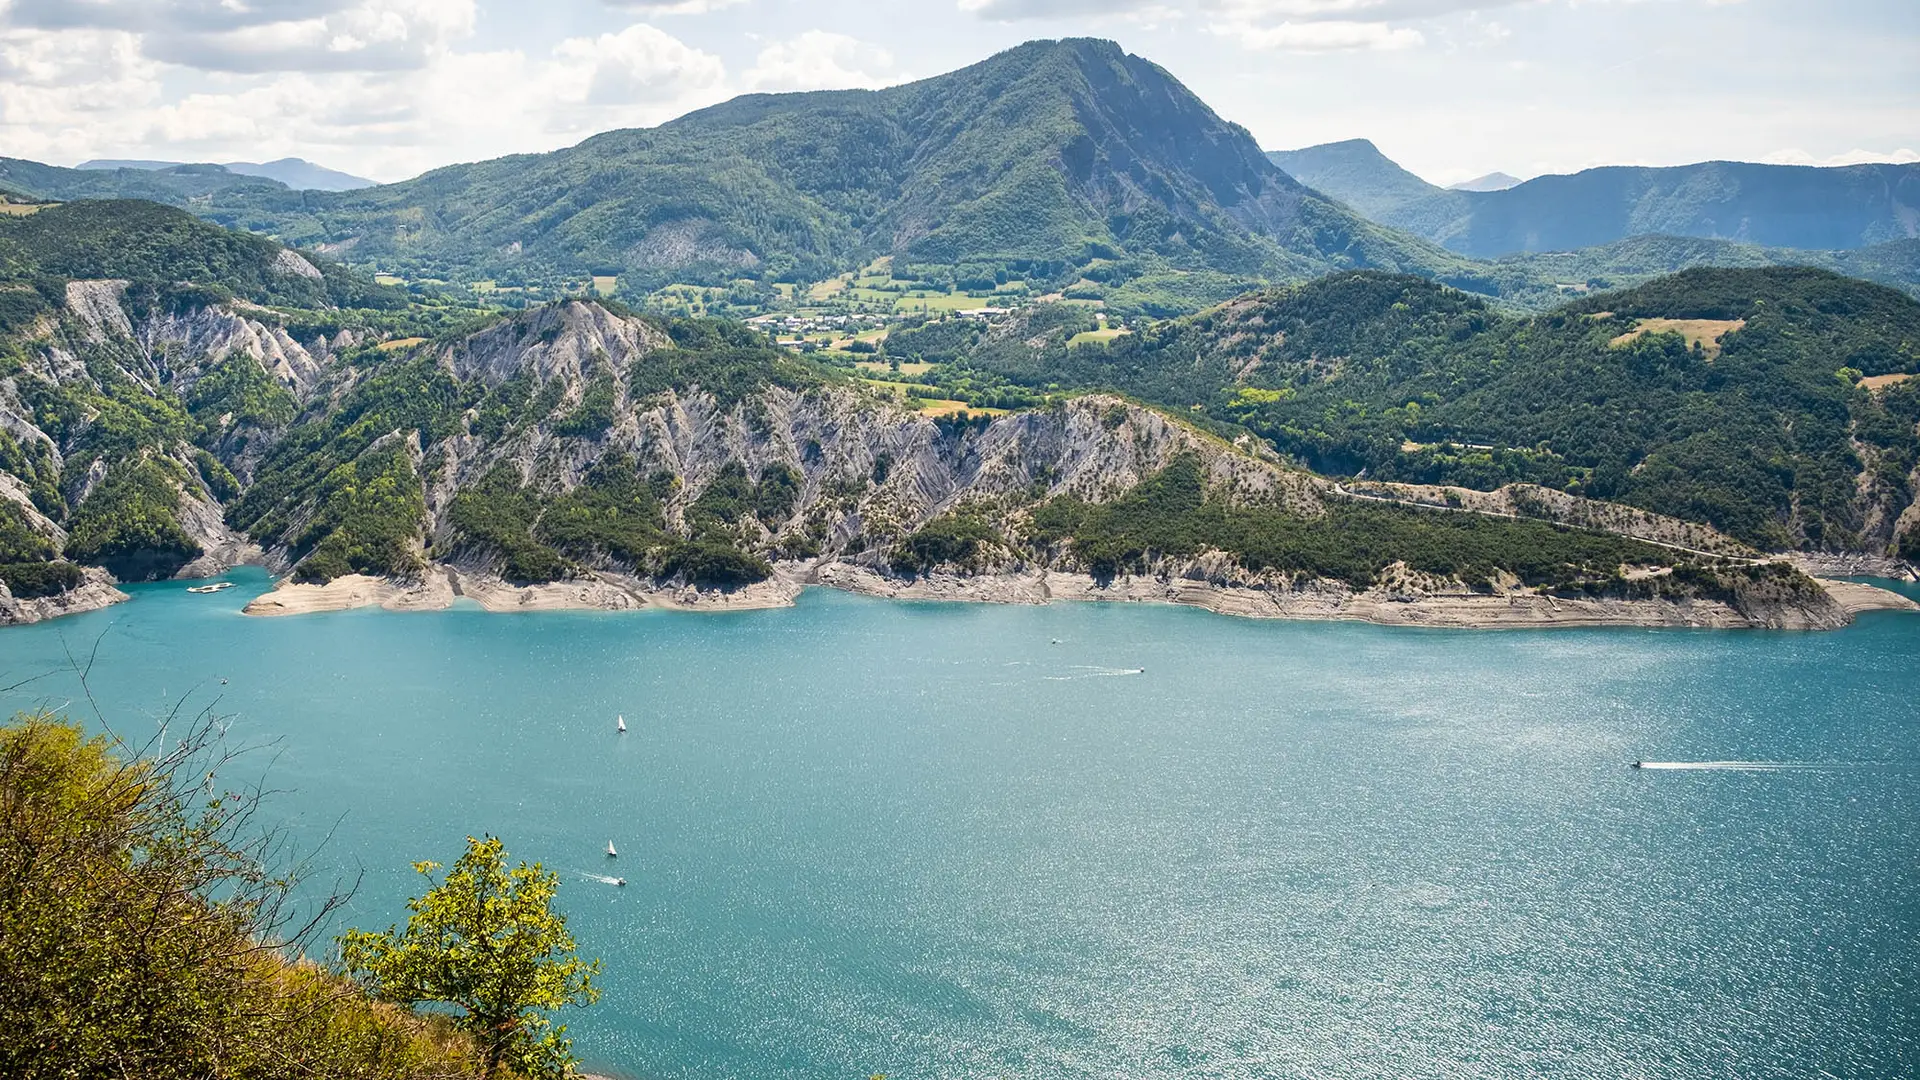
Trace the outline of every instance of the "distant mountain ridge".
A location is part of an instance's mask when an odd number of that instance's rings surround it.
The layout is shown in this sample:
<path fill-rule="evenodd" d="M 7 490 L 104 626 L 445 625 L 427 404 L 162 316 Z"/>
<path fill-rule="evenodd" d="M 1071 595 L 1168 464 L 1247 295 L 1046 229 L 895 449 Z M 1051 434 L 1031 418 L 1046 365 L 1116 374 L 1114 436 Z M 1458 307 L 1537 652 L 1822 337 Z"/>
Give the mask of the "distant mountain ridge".
<path fill-rule="evenodd" d="M 1385 229 L 1304 187 L 1270 163 L 1244 129 L 1223 120 L 1166 71 L 1103 40 L 1031 42 L 954 73 L 884 90 L 748 95 L 653 128 L 608 132 L 561 151 L 445 167 L 402 183 L 334 194 L 251 188 L 217 192 L 199 211 L 220 221 L 412 274 L 455 278 L 617 273 L 648 286 L 685 278 L 820 279 L 882 255 L 962 276 L 1037 275 L 1071 285 L 1076 267 L 1093 267 L 1108 280 L 1163 271 L 1291 280 L 1344 265 L 1447 273 L 1461 265 L 1443 250 Z"/>
<path fill-rule="evenodd" d="M 1399 207 L 1443 191 L 1390 160 L 1368 139 L 1355 139 L 1289 151 L 1268 152 L 1268 159 L 1305 185 L 1339 200 L 1375 220 Z"/>
<path fill-rule="evenodd" d="M 1442 189 L 1415 178 L 1361 139 L 1269 154 L 1301 182 L 1362 212 L 1376 223 L 1407 231 L 1467 257 L 1492 258 L 1524 252 L 1572 251 L 1650 234 L 1729 240 L 1774 248 L 1845 250 L 1920 237 L 1920 164 L 1867 164 L 1826 168 L 1719 161 L 1668 167 L 1608 166 L 1566 175 L 1543 176 L 1496 190 Z"/>
<path fill-rule="evenodd" d="M 275 180 L 295 190 L 343 191 L 375 186 L 374 181 L 322 166 L 298 157 L 287 157 L 268 162 L 228 162 L 217 166 L 235 174 Z M 107 170 L 130 169 L 153 171 L 182 167 L 191 163 L 135 159 L 95 159 L 80 163 L 76 168 L 80 170 Z"/>
<path fill-rule="evenodd" d="M 1450 185 L 1447 190 L 1466 191 L 1494 191 L 1505 190 L 1525 181 L 1504 172 L 1496 171 L 1471 179 Z"/>

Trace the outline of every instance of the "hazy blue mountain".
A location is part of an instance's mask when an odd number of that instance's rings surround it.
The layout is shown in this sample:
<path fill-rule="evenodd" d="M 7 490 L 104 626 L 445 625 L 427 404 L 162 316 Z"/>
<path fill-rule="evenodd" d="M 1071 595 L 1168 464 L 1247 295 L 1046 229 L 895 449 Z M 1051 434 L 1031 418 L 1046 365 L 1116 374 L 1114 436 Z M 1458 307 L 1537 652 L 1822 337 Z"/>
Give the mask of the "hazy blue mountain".
<path fill-rule="evenodd" d="M 1716 161 L 1676 167 L 1603 167 L 1522 182 L 1499 172 L 1444 189 L 1425 183 L 1390 160 L 1364 139 L 1269 154 L 1269 158 L 1303 183 L 1358 210 L 1377 223 L 1404 230 L 1470 257 L 1493 258 L 1517 253 L 1577 251 L 1647 234 L 1726 240 L 1775 249 L 1846 250 L 1920 236 L 1920 164 L 1872 164 L 1826 168 Z"/>
<path fill-rule="evenodd" d="M 1390 160 L 1367 139 L 1354 139 L 1293 150 L 1268 152 L 1268 159 L 1303 184 L 1347 204 L 1375 221 L 1401 205 L 1438 194 L 1442 191 Z"/>
<path fill-rule="evenodd" d="M 1499 171 L 1495 171 L 1478 177 L 1447 186 L 1449 190 L 1482 192 L 1505 190 L 1523 183 L 1521 179 Z"/>
<path fill-rule="evenodd" d="M 234 174 L 275 180 L 297 190 L 345 191 L 374 186 L 374 181 L 324 167 L 298 157 L 289 157 L 263 163 L 245 162 L 229 162 L 218 166 Z M 77 168 L 81 170 L 108 170 L 131 169 L 153 171 L 183 167 L 189 163 L 135 159 L 95 159 L 80 163 Z"/>
<path fill-rule="evenodd" d="M 346 191 L 375 186 L 374 181 L 329 168 L 295 157 L 289 157 L 263 163 L 231 162 L 224 164 L 231 172 L 276 180 L 296 190 Z"/>
<path fill-rule="evenodd" d="M 1920 164 L 1877 164 L 1824 168 L 1709 161 L 1675 168 L 1603 167 L 1568 175 L 1542 176 L 1502 191 L 1445 191 L 1380 212 L 1376 221 L 1415 233 L 1462 254 L 1487 258 L 1518 252 L 1567 251 L 1602 245 L 1643 233 L 1725 239 L 1777 248 L 1849 249 L 1920 236 Z"/>

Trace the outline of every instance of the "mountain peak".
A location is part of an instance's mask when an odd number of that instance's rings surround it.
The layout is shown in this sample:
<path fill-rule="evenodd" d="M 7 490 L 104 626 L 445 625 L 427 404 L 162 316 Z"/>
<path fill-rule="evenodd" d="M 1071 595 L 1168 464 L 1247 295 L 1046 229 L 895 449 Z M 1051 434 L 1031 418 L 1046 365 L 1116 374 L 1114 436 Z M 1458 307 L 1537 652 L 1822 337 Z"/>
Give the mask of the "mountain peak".
<path fill-rule="evenodd" d="M 1449 185 L 1449 190 L 1477 192 L 1499 191 L 1514 187 L 1524 182 L 1520 179 L 1500 171 L 1495 171 L 1469 180 Z"/>
<path fill-rule="evenodd" d="M 1267 156 L 1274 164 L 1305 185 L 1339 200 L 1371 218 L 1430 195 L 1440 190 L 1387 158 L 1370 140 L 1359 138 L 1311 146 L 1300 150 L 1270 152 Z"/>
<path fill-rule="evenodd" d="M 128 169 L 151 172 L 182 171 L 202 173 L 221 171 L 236 175 L 273 180 L 296 190 L 342 191 L 374 186 L 373 181 L 321 166 L 298 157 L 286 157 L 269 162 L 187 163 L 174 161 L 141 159 L 94 159 L 80 163 L 76 169 L 90 171 L 106 171 Z"/>

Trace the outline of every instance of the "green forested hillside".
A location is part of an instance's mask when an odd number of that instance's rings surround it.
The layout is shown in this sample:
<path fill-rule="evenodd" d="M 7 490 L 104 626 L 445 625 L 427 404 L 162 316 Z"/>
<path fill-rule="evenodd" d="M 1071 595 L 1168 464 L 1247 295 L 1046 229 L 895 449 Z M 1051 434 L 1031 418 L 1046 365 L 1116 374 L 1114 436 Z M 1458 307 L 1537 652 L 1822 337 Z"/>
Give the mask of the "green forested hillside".
<path fill-rule="evenodd" d="M 253 190 L 217 195 L 209 212 L 218 220 L 302 245 L 350 245 L 351 258 L 416 275 L 470 280 L 620 274 L 638 288 L 679 280 L 819 280 L 886 254 L 946 280 L 1013 276 L 1070 285 L 1096 259 L 1112 263 L 1107 279 L 1199 270 L 1255 278 L 1300 278 L 1331 267 L 1358 265 L 1455 274 L 1459 261 L 1427 244 L 1394 234 L 1301 187 L 1268 161 L 1244 130 L 1223 120 L 1163 70 L 1104 41 L 1033 42 L 958 72 L 887 90 L 746 96 L 652 129 L 608 132 L 567 150 L 443 168 L 404 183 L 339 194 Z"/>
<path fill-rule="evenodd" d="M 377 286 L 329 261 L 301 256 L 264 237 L 225 229 L 184 212 L 145 200 L 80 201 L 53 205 L 30 214 L 0 216 L 0 281 L 48 291 L 48 279 L 122 279 L 173 294 L 186 285 L 218 290 L 253 302 L 301 307 L 401 307 L 408 301 L 402 292 Z"/>
<path fill-rule="evenodd" d="M 69 169 L 22 159 L 0 157 L 0 192 L 41 200 L 140 199 L 178 206 L 202 202 L 215 195 L 238 197 L 248 193 L 262 194 L 287 190 L 284 184 L 263 177 L 243 175 L 214 164 L 183 164 L 160 168 Z"/>
<path fill-rule="evenodd" d="M 1104 385 L 1246 426 L 1323 472 L 1489 488 L 1522 479 L 1710 524 L 1761 547 L 1912 551 L 1920 540 L 1895 522 L 1915 498 L 1913 471 L 1920 462 L 1920 384 L 1881 377 L 1920 373 L 1920 303 L 1891 290 L 1811 269 L 1698 269 L 1531 318 L 1504 317 L 1477 299 L 1417 278 L 1357 272 L 1253 296 L 1104 345 L 1067 346 L 1017 330 L 983 338 L 960 361 L 1027 384 Z"/>
<path fill-rule="evenodd" d="M 1655 234 L 1646 234 L 1579 251 L 1506 255 L 1492 262 L 1485 274 L 1497 283 L 1500 299 L 1520 307 L 1537 310 L 1554 306 L 1584 292 L 1628 286 L 1695 267 L 1743 267 L 1798 266 L 1819 268 L 1897 288 L 1911 295 L 1920 296 L 1920 240 L 1899 240 L 1861 248 L 1826 251 L 1766 247 L 1729 240 Z"/>

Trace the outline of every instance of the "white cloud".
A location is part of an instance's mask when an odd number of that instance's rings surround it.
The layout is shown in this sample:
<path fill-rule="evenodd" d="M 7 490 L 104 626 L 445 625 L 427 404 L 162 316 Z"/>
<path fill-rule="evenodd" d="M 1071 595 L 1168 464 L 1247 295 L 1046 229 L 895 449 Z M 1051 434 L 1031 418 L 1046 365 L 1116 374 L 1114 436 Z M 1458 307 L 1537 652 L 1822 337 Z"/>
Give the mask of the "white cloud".
<path fill-rule="evenodd" d="M 1824 157 L 1811 154 L 1801 149 L 1791 148 L 1767 154 L 1760 160 L 1773 164 L 1806 165 L 1828 167 L 1861 164 L 1885 163 L 1900 164 L 1920 163 L 1920 152 L 1910 148 L 1901 148 L 1888 151 L 1867 150 L 1858 148 Z"/>
<path fill-rule="evenodd" d="M 726 73 L 720 58 L 690 47 L 672 36 L 646 23 L 636 23 L 615 34 L 566 39 L 552 50 L 559 67 L 552 77 L 563 101 L 601 106 L 666 103 L 721 85 Z"/>
<path fill-rule="evenodd" d="M 699 15 L 742 3 L 746 0 L 603 0 L 608 6 L 636 11 L 649 15 Z"/>
<path fill-rule="evenodd" d="M 194 75 L 191 68 L 155 59 L 145 34 L 117 28 L 9 29 L 0 22 L 0 144 L 11 155 L 68 164 L 91 157 L 150 157 L 191 160 L 263 159 L 294 154 L 378 179 L 397 180 L 446 162 L 553 149 L 610 128 L 656 124 L 734 93 L 722 61 L 644 22 L 614 33 L 565 39 L 544 50 L 461 51 L 450 38 L 465 25 L 457 18 L 436 24 L 438 37 L 412 64 L 362 72 L 318 67 L 262 73 L 228 72 Z M 332 22 L 368 45 L 414 35 L 422 22 Z M 299 36 L 312 31 L 268 22 L 255 29 Z M 361 18 L 379 5 L 359 3 L 337 14 Z"/>
<path fill-rule="evenodd" d="M 1252 49 L 1309 52 L 1400 49 L 1416 47 L 1424 43 L 1425 37 L 1417 30 L 1406 27 L 1395 27 L 1385 23 L 1335 20 L 1308 22 L 1283 22 L 1273 25 L 1262 25 L 1246 22 L 1222 21 L 1210 25 L 1210 31 Z"/>
<path fill-rule="evenodd" d="M 1121 15 L 1160 17 L 1186 10 L 1205 16 L 1250 22 L 1311 21 L 1385 22 L 1431 18 L 1458 13 L 1508 7 L 1536 0 L 957 0 L 959 9 L 990 20 L 1006 22 L 1065 18 L 1089 15 Z"/>
<path fill-rule="evenodd" d="M 745 82 L 751 90 L 772 92 L 820 89 L 873 88 L 901 81 L 892 75 L 894 60 L 888 51 L 848 36 L 815 29 L 808 31 L 789 41 L 772 44 L 761 51 L 753 68 L 746 73 Z"/>
<path fill-rule="evenodd" d="M 1424 45 L 1427 37 L 1411 23 L 1517 5 L 1536 0 L 956 0 L 960 9 L 986 19 L 1005 22 L 1102 15 L 1142 22 L 1169 22 L 1197 18 L 1209 32 L 1255 51 L 1315 52 L 1406 49 Z"/>
<path fill-rule="evenodd" d="M 477 16 L 474 0 L 152 0 L 17 0 L 3 10 L 5 27 L 32 30 L 118 30 L 139 34 L 142 53 L 149 58 L 200 70 L 248 73 L 275 71 L 391 70 L 423 66 L 436 51 L 472 34 Z"/>

